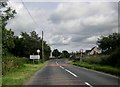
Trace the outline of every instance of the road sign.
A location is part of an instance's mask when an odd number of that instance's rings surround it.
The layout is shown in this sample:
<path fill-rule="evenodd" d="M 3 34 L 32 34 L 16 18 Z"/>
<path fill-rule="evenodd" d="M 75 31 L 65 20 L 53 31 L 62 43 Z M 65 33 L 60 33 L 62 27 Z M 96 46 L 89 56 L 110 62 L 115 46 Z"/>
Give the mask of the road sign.
<path fill-rule="evenodd" d="M 30 55 L 30 59 L 40 59 L 40 55 Z"/>
<path fill-rule="evenodd" d="M 38 49 L 37 52 L 38 53 L 41 51 Z"/>

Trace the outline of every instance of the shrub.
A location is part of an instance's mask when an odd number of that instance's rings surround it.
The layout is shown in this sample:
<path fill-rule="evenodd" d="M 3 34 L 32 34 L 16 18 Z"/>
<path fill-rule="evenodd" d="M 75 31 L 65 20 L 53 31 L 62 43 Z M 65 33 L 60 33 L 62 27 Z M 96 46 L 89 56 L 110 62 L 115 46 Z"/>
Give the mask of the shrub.
<path fill-rule="evenodd" d="M 12 57 L 6 57 L 2 58 L 2 74 L 4 75 L 9 72 L 12 71 L 17 68 L 24 67 L 24 64 L 29 60 L 26 58 Z"/>
<path fill-rule="evenodd" d="M 113 66 L 120 67 L 120 47 L 118 47 L 111 55 L 107 60 L 108 60 L 109 64 Z"/>

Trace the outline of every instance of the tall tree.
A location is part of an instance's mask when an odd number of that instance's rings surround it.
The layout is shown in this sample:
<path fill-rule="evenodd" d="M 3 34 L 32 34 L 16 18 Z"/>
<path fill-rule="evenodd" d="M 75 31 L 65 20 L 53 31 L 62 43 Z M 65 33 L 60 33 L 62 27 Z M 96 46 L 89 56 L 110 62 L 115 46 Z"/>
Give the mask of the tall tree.
<path fill-rule="evenodd" d="M 68 51 L 64 50 L 63 52 L 62 50 L 62 56 L 66 58 L 69 58 L 70 54 L 69 55 Z"/>
<path fill-rule="evenodd" d="M 3 53 L 2 51 L 3 55 L 6 55 L 7 51 L 10 51 L 13 47 L 14 49 L 15 44 L 14 43 L 14 33 L 15 32 L 11 31 L 11 28 L 10 30 L 4 29 L 2 31 L 2 45 Z"/>
<path fill-rule="evenodd" d="M 7 24 L 9 19 L 13 18 L 16 13 L 16 11 L 12 9 L 8 6 L 6 1 L 2 2 L 0 2 L 0 25 L 1 29 L 5 29 L 5 27 Z"/>
<path fill-rule="evenodd" d="M 98 39 L 97 44 L 101 49 L 102 49 L 103 53 L 108 53 L 112 52 L 118 47 L 120 47 L 120 34 L 118 33 L 114 33 L 108 36 L 102 36 Z"/>
<path fill-rule="evenodd" d="M 54 49 L 52 53 L 52 55 L 56 57 L 60 56 L 61 53 L 57 50 L 59 49 Z"/>
<path fill-rule="evenodd" d="M 8 50 L 14 47 L 14 42 L 13 38 L 14 36 L 14 32 L 12 31 L 10 30 L 12 29 L 8 30 L 4 27 L 7 25 L 9 19 L 13 18 L 16 13 L 15 10 L 13 10 L 8 6 L 6 1 L 2 2 L 0 2 L 0 32 L 2 29 L 2 44 L 3 54 L 5 54 L 7 50 Z"/>
<path fill-rule="evenodd" d="M 14 41 L 15 43 L 15 47 L 12 49 L 14 54 L 18 56 L 24 56 L 29 57 L 29 55 L 34 55 L 32 54 L 36 55 L 37 53 L 37 49 L 40 49 L 38 50 L 42 51 L 42 40 L 35 31 L 31 31 L 33 32 L 29 32 L 31 33 L 29 34 L 25 32 L 21 32 L 21 38 L 17 37 L 16 37 Z M 45 41 L 43 41 L 44 45 L 44 49 L 45 59 L 46 60 L 49 58 L 51 50 L 49 46 L 47 45 Z M 40 52 L 40 56 L 41 54 L 42 52 Z M 42 59 L 42 56 L 41 57 Z"/>

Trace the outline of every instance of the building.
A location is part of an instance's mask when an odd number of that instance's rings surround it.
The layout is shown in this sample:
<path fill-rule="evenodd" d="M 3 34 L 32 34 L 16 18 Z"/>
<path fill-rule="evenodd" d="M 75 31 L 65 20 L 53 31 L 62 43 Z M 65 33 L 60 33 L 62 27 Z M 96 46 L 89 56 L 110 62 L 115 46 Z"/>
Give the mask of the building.
<path fill-rule="evenodd" d="M 103 52 L 102 51 L 99 47 L 96 46 L 94 47 L 90 50 L 86 50 L 86 54 L 89 55 L 99 54 Z"/>

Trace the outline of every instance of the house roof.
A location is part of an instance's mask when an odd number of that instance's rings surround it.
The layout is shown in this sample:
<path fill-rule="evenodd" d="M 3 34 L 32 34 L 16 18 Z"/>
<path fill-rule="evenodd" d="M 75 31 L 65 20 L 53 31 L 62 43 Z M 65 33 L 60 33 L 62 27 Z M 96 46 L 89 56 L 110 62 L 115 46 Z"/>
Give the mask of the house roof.
<path fill-rule="evenodd" d="M 91 51 L 95 48 L 97 47 L 95 45 L 91 50 Z"/>

